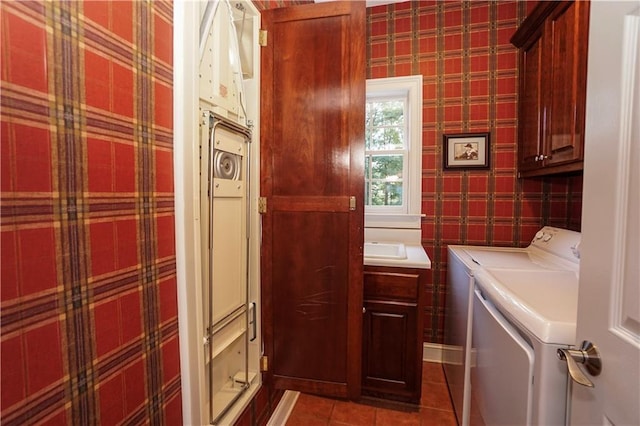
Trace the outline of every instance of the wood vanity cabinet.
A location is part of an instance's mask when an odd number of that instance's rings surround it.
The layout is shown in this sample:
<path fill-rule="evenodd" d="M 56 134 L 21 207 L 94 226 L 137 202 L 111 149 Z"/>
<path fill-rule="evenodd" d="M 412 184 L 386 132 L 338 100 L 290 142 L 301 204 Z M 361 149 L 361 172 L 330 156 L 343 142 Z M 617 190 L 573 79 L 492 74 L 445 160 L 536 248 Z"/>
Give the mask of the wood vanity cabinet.
<path fill-rule="evenodd" d="M 511 43 L 519 49 L 518 162 L 518 177 L 526 177 L 578 171 L 583 169 L 583 160 L 586 90 L 589 1 L 552 1 L 538 3 L 511 38 Z"/>
<path fill-rule="evenodd" d="M 422 317 L 424 302 L 423 286 L 425 270 L 409 268 L 396 268 L 365 266 L 364 273 L 363 345 L 362 358 L 362 395 L 419 404 L 421 395 L 422 357 L 423 348 Z"/>

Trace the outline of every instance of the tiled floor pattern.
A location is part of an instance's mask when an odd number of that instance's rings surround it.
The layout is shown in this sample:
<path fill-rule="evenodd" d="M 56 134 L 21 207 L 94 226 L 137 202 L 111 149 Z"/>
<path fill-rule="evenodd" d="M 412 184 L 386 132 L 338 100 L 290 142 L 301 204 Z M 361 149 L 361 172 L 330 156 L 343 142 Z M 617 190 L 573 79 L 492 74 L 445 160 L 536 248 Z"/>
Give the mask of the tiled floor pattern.
<path fill-rule="evenodd" d="M 319 425 L 342 426 L 401 426 L 405 425 L 426 426 L 455 426 L 456 422 L 441 364 L 424 362 L 423 366 L 422 387 L 422 397 L 419 407 L 401 404 L 391 404 L 357 403 L 320 397 L 301 393 L 293 410 L 285 426 L 314 426 Z"/>

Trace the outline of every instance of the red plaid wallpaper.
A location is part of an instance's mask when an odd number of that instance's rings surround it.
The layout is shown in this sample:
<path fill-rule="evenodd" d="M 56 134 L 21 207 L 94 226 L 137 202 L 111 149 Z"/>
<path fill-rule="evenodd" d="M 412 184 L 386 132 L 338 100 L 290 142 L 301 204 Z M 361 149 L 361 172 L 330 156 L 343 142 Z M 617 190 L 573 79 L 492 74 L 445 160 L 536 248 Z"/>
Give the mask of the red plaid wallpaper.
<path fill-rule="evenodd" d="M 422 74 L 424 80 L 423 93 L 423 130 L 422 213 L 426 215 L 422 221 L 422 242 L 432 261 L 432 277 L 427 286 L 428 305 L 424 314 L 424 338 L 426 342 L 441 343 L 443 336 L 443 312 L 446 293 L 447 244 L 462 244 L 513 246 L 525 246 L 542 225 L 551 225 L 580 230 L 582 190 L 582 176 L 524 179 L 516 178 L 517 106 L 517 51 L 508 40 L 536 2 L 510 1 L 412 1 L 367 9 L 367 78 L 376 78 Z M 443 133 L 491 132 L 491 169 L 483 171 L 443 171 Z"/>
<path fill-rule="evenodd" d="M 0 309 L 0 415 L 2 424 L 181 423 L 180 382 L 175 269 L 172 143 L 172 4 L 162 1 L 0 2 L 1 52 L 0 203 L 1 270 Z M 432 280 L 426 285 L 430 301 L 424 315 L 424 341 L 441 343 L 444 299 L 446 292 L 446 245 L 455 244 L 525 245 L 543 223 L 580 230 L 582 176 L 516 179 L 516 144 L 517 60 L 510 36 L 533 3 L 515 2 L 411 2 L 368 9 L 368 78 L 422 73 L 424 77 L 423 151 L 423 243 L 433 262 Z M 442 170 L 442 133 L 488 131 L 492 132 L 491 171 L 455 172 Z M 261 9 L 291 4 L 283 0 L 255 2 Z"/>
<path fill-rule="evenodd" d="M 252 2 L 258 10 L 262 10 L 279 8 L 301 4 L 313 3 L 313 0 L 252 0 Z"/>
<path fill-rule="evenodd" d="M 2 425 L 47 424 L 181 424 L 181 406 L 175 265 L 172 148 L 172 2 L 163 0 L 149 1 L 3 1 L 0 5 L 2 47 L 1 70 L 1 314 L 1 382 L 0 413 Z"/>

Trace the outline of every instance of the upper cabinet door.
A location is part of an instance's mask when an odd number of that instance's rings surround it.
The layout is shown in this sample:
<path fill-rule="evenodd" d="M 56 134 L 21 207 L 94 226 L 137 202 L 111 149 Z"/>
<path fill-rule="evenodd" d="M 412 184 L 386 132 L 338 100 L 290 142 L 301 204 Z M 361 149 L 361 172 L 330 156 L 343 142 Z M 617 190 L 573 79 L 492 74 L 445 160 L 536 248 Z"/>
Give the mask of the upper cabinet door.
<path fill-rule="evenodd" d="M 542 64 L 543 60 L 542 31 L 538 31 L 536 35 L 532 37 L 522 49 L 520 60 L 520 100 L 519 108 L 520 108 L 518 157 L 519 161 L 519 171 L 528 170 L 540 167 L 537 163 L 543 140 L 543 129 L 544 109 L 542 85 Z"/>
<path fill-rule="evenodd" d="M 576 1 L 557 8 L 547 21 L 548 38 L 551 44 L 551 73 L 548 78 L 550 98 L 547 117 L 546 152 L 548 157 L 545 164 L 548 166 L 573 161 L 582 161 L 583 157 L 586 88 L 589 2 Z"/>
<path fill-rule="evenodd" d="M 262 288 L 265 352 L 269 361 L 267 379 L 272 379 L 277 388 L 305 391 L 335 396 L 355 398 L 360 394 L 362 311 L 363 238 L 365 61 L 365 2 L 332 2 L 263 11 L 263 27 L 267 32 L 267 44 L 262 53 L 261 144 L 261 191 L 266 200 L 266 211 L 263 215 L 262 266 Z"/>

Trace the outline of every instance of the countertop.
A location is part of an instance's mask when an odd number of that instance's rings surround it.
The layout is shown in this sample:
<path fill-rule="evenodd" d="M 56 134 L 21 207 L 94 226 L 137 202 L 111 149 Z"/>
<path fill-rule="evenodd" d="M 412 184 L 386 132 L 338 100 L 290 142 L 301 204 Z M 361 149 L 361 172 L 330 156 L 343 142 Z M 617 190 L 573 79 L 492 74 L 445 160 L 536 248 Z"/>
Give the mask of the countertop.
<path fill-rule="evenodd" d="M 406 252 L 407 256 L 406 259 L 380 258 L 381 257 L 371 258 L 364 257 L 364 266 L 378 266 L 391 267 L 408 268 L 431 269 L 431 262 L 425 250 L 421 245 L 409 244 L 405 244 Z"/>

